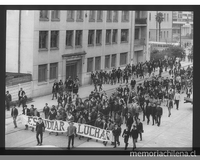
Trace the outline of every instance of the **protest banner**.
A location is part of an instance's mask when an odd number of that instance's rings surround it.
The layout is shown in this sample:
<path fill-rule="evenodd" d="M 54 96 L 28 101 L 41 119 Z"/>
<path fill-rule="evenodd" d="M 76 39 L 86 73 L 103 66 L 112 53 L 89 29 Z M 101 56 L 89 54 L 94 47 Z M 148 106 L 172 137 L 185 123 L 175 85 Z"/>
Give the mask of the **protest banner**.
<path fill-rule="evenodd" d="M 112 132 L 111 130 L 107 130 L 96 127 L 90 125 L 77 123 L 74 123 L 74 125 L 77 129 L 77 135 L 78 135 L 95 139 L 102 141 L 111 141 L 112 139 Z M 69 123 L 65 121 L 57 120 L 53 120 L 43 119 L 44 124 L 45 126 L 45 130 L 51 132 L 67 132 L 67 128 L 69 125 Z M 20 114 L 19 119 L 23 125 L 27 124 L 27 125 L 32 127 L 36 127 L 36 122 L 37 122 L 39 117 L 31 116 L 21 115 Z"/>

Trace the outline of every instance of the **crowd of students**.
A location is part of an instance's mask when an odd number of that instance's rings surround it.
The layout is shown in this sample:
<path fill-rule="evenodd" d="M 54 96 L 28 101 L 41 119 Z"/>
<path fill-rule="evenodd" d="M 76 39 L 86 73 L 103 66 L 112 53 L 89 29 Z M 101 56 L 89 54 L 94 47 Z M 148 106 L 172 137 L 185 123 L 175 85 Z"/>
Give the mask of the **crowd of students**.
<path fill-rule="evenodd" d="M 50 107 L 46 103 L 43 109 L 44 117 L 45 119 L 58 120 L 81 123 L 82 124 L 88 124 L 103 129 L 112 130 L 114 137 L 111 144 L 115 146 L 120 145 L 119 138 L 120 134 L 124 137 L 125 147 L 126 150 L 128 146 L 129 137 L 132 137 L 133 141 L 133 149 L 136 148 L 136 144 L 139 134 L 142 141 L 143 125 L 138 117 L 140 112 L 142 112 L 143 121 L 147 120 L 148 125 L 152 116 L 152 125 L 157 124 L 157 126 L 161 126 L 161 118 L 163 110 L 161 106 L 167 106 L 169 111 L 168 117 L 171 117 L 171 109 L 174 103 L 176 104 L 176 109 L 179 109 L 180 94 L 186 92 L 188 98 L 192 93 L 193 67 L 188 67 L 187 69 L 181 68 L 180 62 L 178 62 L 174 59 L 169 58 L 161 60 L 145 62 L 144 64 L 140 63 L 137 65 L 127 65 L 124 70 L 119 69 L 110 72 L 108 78 L 105 70 L 91 75 L 92 81 L 96 86 L 87 99 L 84 100 L 79 97 L 78 92 L 79 81 L 77 77 L 74 81 L 69 76 L 64 85 L 61 80 L 59 83 L 55 82 L 52 91 L 53 95 L 52 100 L 55 96 L 58 101 L 58 105 L 54 105 Z M 122 83 L 123 81 L 127 83 L 125 87 L 120 84 L 118 88 L 112 93 L 110 97 L 101 88 L 97 91 L 97 84 L 109 84 Z M 33 104 L 29 110 L 26 104 L 23 110 L 23 114 L 31 116 L 40 116 L 36 109 L 35 111 Z M 136 83 L 135 76 L 145 78 L 143 83 L 140 83 L 136 88 Z M 165 78 L 161 76 L 164 69 L 169 72 L 169 76 Z M 122 133 L 121 124 L 126 124 L 126 128 Z M 159 74 L 155 75 L 154 73 L 157 68 L 159 69 Z M 106 147 L 107 142 L 102 142 Z M 54 134 L 58 137 L 58 132 Z M 85 137 L 79 136 L 80 139 Z M 27 125 L 24 129 L 28 129 Z M 91 138 L 87 138 L 88 142 Z M 129 78 L 132 81 L 129 83 Z M 34 131 L 33 127 L 31 131 Z"/>

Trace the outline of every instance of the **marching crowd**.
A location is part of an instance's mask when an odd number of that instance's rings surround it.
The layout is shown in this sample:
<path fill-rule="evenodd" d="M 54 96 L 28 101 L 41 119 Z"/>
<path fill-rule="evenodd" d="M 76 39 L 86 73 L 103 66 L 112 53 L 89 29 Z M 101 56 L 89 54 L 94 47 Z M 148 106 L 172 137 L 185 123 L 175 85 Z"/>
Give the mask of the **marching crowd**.
<path fill-rule="evenodd" d="M 84 124 L 88 124 L 103 129 L 112 130 L 113 135 L 112 144 L 115 147 L 120 144 L 119 137 L 122 133 L 122 137 L 124 137 L 125 149 L 128 147 L 129 138 L 132 137 L 133 143 L 133 149 L 136 148 L 136 143 L 139 135 L 142 141 L 143 125 L 138 116 L 141 111 L 144 122 L 147 119 L 148 126 L 151 118 L 152 120 L 152 125 L 157 124 L 157 126 L 161 126 L 161 119 L 163 112 L 162 106 L 167 106 L 169 112 L 168 116 L 171 117 L 171 108 L 173 108 L 173 104 L 176 104 L 176 109 L 179 109 L 180 94 L 186 91 L 187 97 L 191 97 L 192 91 L 193 67 L 188 67 L 187 69 L 181 68 L 181 63 L 174 58 L 162 59 L 160 59 L 134 65 L 127 65 L 124 69 L 120 69 L 120 67 L 109 72 L 100 70 L 100 72 L 91 73 L 91 80 L 94 85 L 94 89 L 87 99 L 83 100 L 78 96 L 79 82 L 78 77 L 73 80 L 70 76 L 63 84 L 62 80 L 53 84 L 52 95 L 53 93 L 52 100 L 56 97 L 58 104 L 50 107 L 46 103 L 43 109 L 44 117 L 45 119 L 54 120 L 59 120 Z M 29 110 L 26 104 L 20 96 L 26 93 L 21 89 L 19 92 L 19 105 L 23 103 L 23 114 L 30 116 L 40 116 L 39 112 L 35 109 L 33 104 Z M 119 82 L 119 87 L 114 91 L 110 97 L 103 91 L 102 84 L 115 84 Z M 144 82 L 136 86 L 136 77 L 144 78 Z M 168 71 L 170 76 L 165 78 L 162 75 L 163 70 Z M 12 117 L 15 117 L 16 106 L 11 112 Z M 126 129 L 122 132 L 121 125 L 126 123 Z M 156 69 L 159 69 L 159 75 L 154 74 Z M 125 82 L 126 86 L 122 87 L 121 83 Z M 107 142 L 103 141 L 103 143 L 106 147 Z M 72 138 L 72 147 L 73 145 L 74 138 Z M 28 127 L 26 124 L 25 128 L 27 131 Z M 68 144 L 68 149 L 70 146 L 70 141 Z M 38 141 L 39 145 L 43 143 Z M 76 133 L 72 132 L 75 137 Z M 85 137 L 79 136 L 80 139 Z M 33 127 L 31 131 L 35 131 Z M 91 138 L 87 138 L 88 142 Z M 56 131 L 56 136 L 59 136 Z"/>

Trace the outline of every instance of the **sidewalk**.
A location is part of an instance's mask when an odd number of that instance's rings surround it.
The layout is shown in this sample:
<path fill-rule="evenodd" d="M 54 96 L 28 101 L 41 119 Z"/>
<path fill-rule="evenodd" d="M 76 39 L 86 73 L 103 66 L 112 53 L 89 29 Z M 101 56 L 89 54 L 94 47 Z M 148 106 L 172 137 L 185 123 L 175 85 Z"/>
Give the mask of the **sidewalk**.
<path fill-rule="evenodd" d="M 38 109 L 39 113 L 40 112 L 42 111 L 44 106 L 45 106 L 45 103 L 48 103 L 48 106 L 57 105 L 57 99 L 51 100 L 52 98 L 52 94 L 49 95 L 43 96 L 41 97 L 33 98 L 33 101 L 28 103 L 27 104 L 27 105 L 29 109 L 32 104 Z M 88 97 L 92 90 L 93 92 L 94 88 L 94 85 L 86 85 L 88 86 L 83 86 L 79 88 L 79 94 L 80 98 L 86 99 L 84 98 Z M 103 90 L 110 92 L 114 89 L 118 87 L 119 87 L 120 84 L 118 83 L 114 85 L 107 84 L 103 84 Z M 190 62 L 181 62 L 182 67 L 185 67 L 193 64 Z M 11 118 L 11 111 L 7 111 L 6 109 L 5 113 L 6 115 L 6 119 Z M 136 78 L 136 83 L 144 81 L 142 80 L 144 79 Z M 18 109 L 20 115 L 22 112 L 22 107 L 21 107 L 19 108 Z M 165 75 L 168 73 L 164 72 L 163 71 L 163 75 Z M 121 85 L 123 86 L 126 84 L 124 83 Z M 8 123 L 7 119 L 6 121 L 6 125 Z M 156 74 L 158 74 L 158 71 L 156 71 Z M 130 79 L 129 82 L 130 84 Z M 108 95 L 109 97 L 109 94 Z"/>

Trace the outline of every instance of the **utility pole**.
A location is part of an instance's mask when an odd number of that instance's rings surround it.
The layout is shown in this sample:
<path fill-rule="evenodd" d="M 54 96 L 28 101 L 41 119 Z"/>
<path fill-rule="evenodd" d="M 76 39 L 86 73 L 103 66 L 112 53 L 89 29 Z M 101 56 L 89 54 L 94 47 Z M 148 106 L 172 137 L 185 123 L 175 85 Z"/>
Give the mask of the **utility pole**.
<path fill-rule="evenodd" d="M 156 43 L 157 41 L 157 20 L 156 22 Z M 158 11 L 156 11 L 156 16 L 158 13 Z"/>

